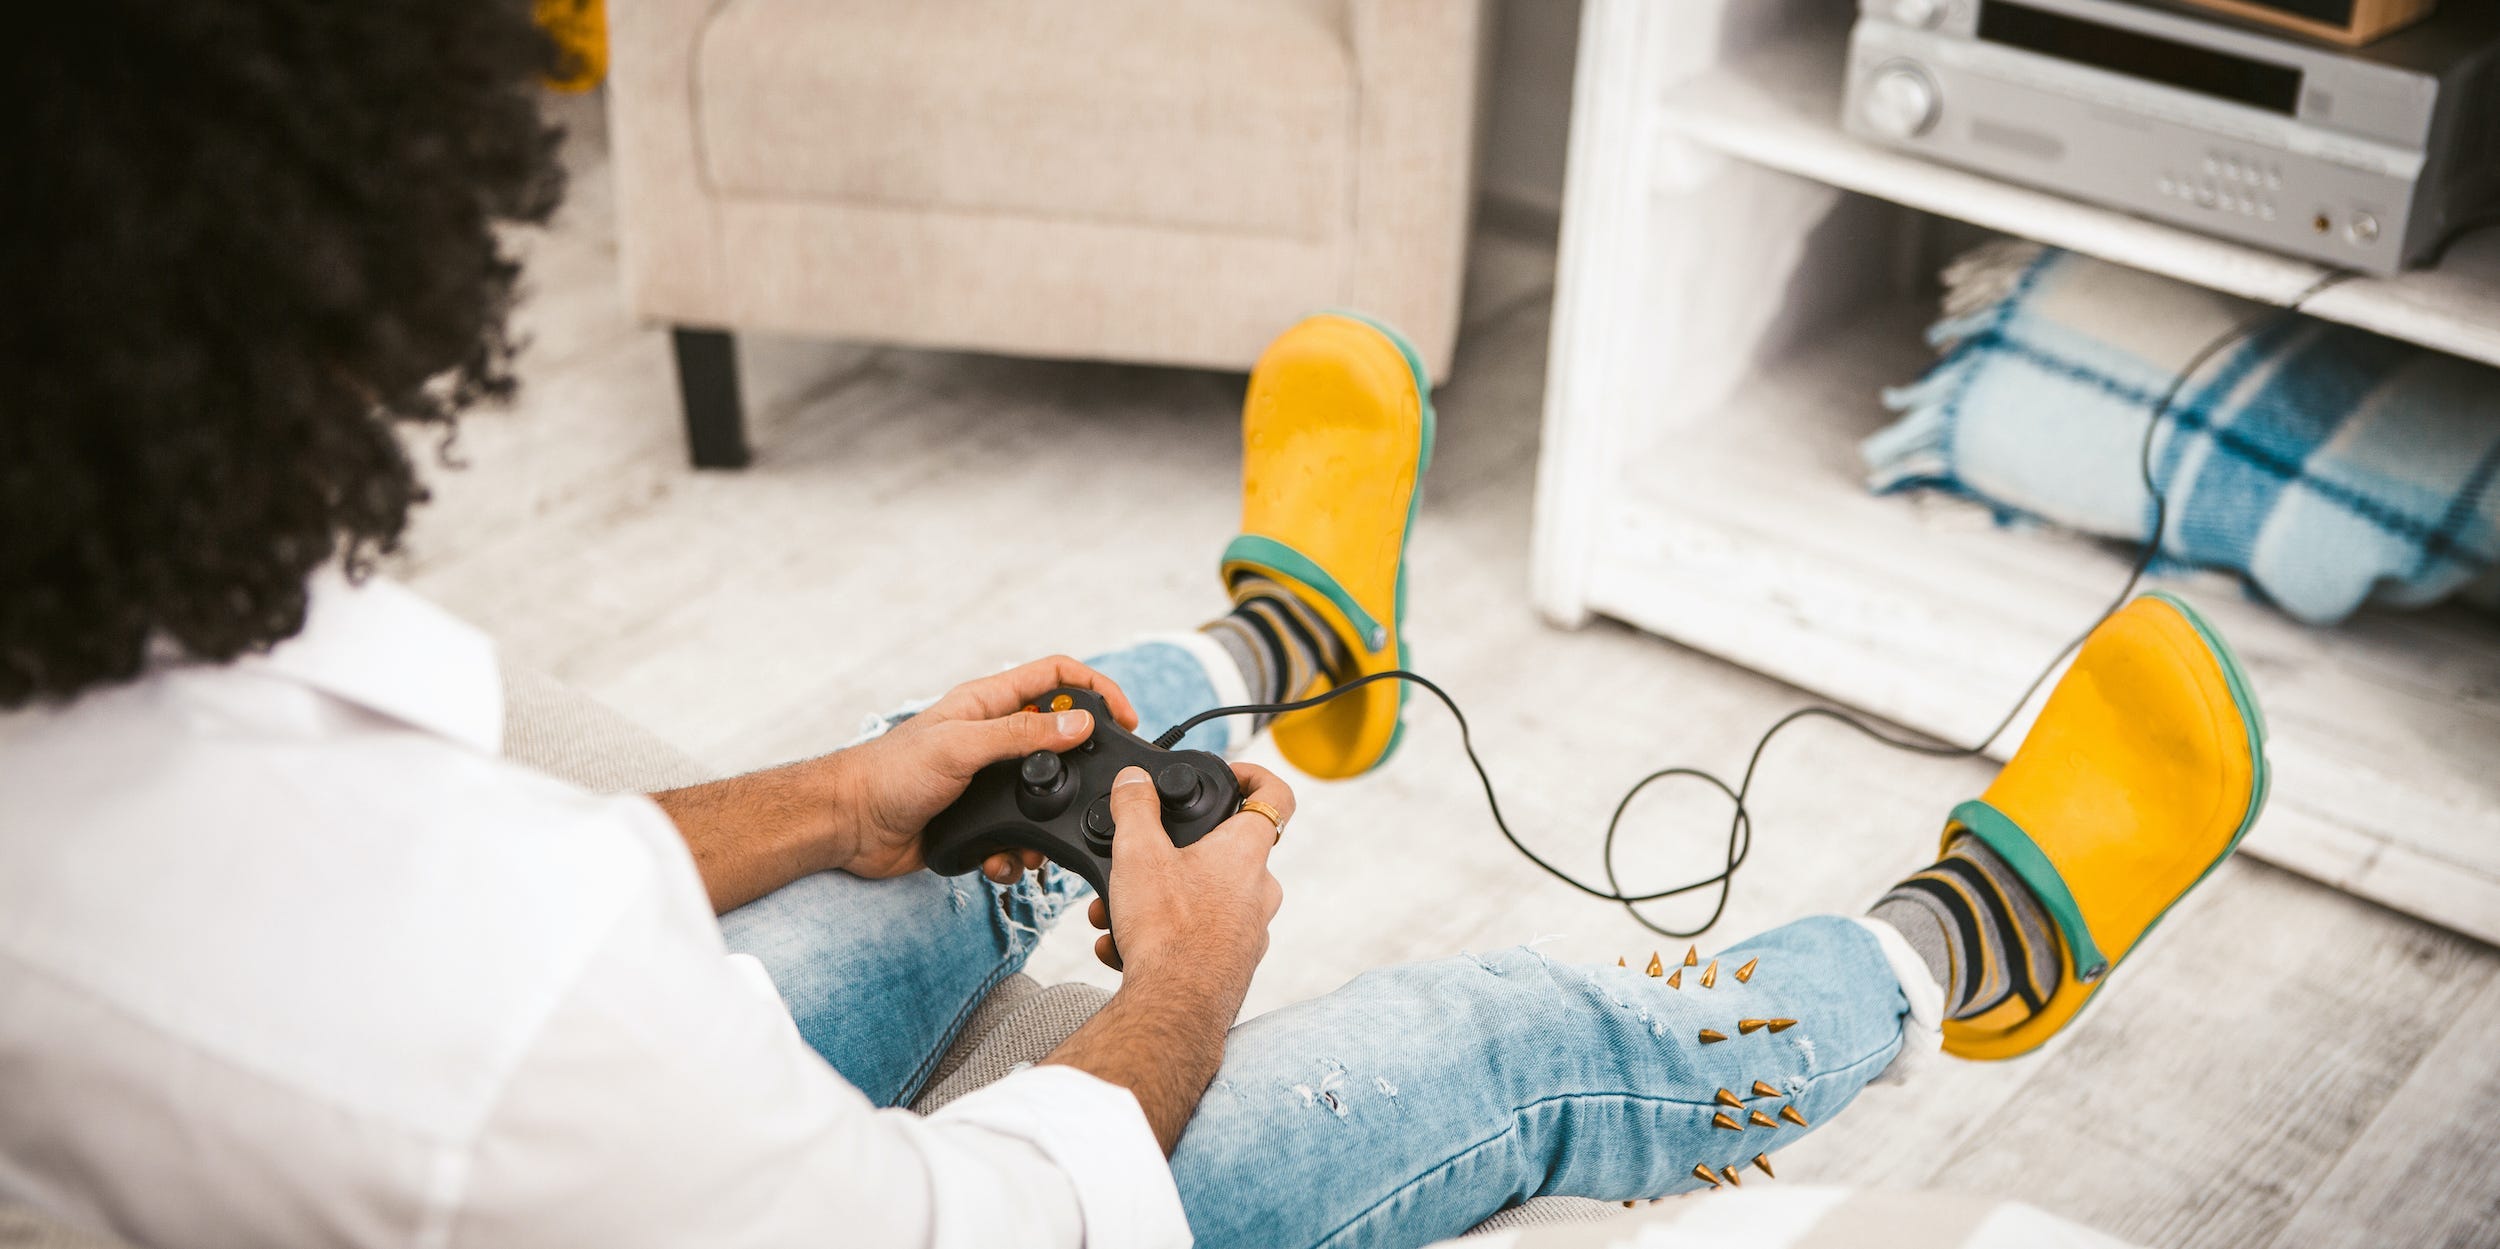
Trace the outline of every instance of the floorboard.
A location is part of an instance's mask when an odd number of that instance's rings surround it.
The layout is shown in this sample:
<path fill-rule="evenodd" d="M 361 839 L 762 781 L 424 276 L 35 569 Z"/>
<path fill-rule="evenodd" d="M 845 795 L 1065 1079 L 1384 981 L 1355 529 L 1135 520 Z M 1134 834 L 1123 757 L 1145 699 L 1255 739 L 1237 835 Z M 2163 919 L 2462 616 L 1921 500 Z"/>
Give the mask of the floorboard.
<path fill-rule="evenodd" d="M 2279 1249 L 2358 1249 L 2398 1245 L 2453 1248 L 2500 1245 L 2500 1131 L 2500 1060 L 2500 976 L 2484 976 L 2479 985 L 2465 975 L 2433 989 L 2430 1010 L 2453 1019 L 2444 1037 L 2426 1053 L 2403 1084 L 2387 1091 L 2370 1123 L 2272 1242 Z"/>

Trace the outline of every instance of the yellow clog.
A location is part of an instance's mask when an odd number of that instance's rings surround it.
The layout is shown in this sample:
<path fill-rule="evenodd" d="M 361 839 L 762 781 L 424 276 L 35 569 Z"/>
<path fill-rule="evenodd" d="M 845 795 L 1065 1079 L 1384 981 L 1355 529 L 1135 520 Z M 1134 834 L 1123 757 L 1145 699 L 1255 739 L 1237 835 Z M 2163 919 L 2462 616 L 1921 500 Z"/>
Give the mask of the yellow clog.
<path fill-rule="evenodd" d="M 1247 573 L 1282 583 L 1332 625 L 1354 660 L 1350 678 L 1406 666 L 1404 550 L 1433 446 L 1435 421 L 1426 373 L 1416 353 L 1392 329 L 1354 313 L 1324 313 L 1307 318 L 1273 341 L 1255 366 L 1244 405 L 1243 526 L 1223 554 L 1221 571 L 1229 590 Z M 1399 739 L 1407 684 L 1392 679 L 1370 685 L 1320 706 L 1280 717 L 1270 729 L 1283 757 L 1311 776 L 1332 779 L 1355 776 L 1383 762 Z"/>
<path fill-rule="evenodd" d="M 2091 633 L 2015 755 L 1980 799 L 1960 805 L 1947 823 L 1945 841 L 1967 832 L 1988 846 L 2029 884 L 2058 929 L 2064 964 L 2061 984 L 2039 1010 L 2026 1014 L 2019 1001 L 1943 1027 L 1946 1052 L 1970 1059 L 2007 1059 L 2033 1051 L 2072 1020 L 2116 966 L 2175 903 L 2225 859 L 2258 817 L 2269 786 L 2264 720 L 2244 674 L 2222 637 L 2187 604 L 2163 592 L 2137 597 Z"/>

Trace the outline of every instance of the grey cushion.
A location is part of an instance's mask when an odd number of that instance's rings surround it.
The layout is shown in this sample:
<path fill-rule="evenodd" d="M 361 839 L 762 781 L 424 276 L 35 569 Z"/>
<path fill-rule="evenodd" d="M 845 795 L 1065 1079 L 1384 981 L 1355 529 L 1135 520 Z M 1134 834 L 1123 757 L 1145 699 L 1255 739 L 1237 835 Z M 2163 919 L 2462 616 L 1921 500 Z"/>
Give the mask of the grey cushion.
<path fill-rule="evenodd" d="M 1503 1230 L 1602 1222 L 1623 1213 L 1623 1208 L 1606 1202 L 1577 1197 L 1552 1196 L 1536 1198 L 1500 1211 L 1469 1232 L 1469 1237 Z"/>
<path fill-rule="evenodd" d="M 1107 991 L 1080 982 L 1043 987 L 1020 973 L 1003 982 L 985 1002 L 944 1060 L 927 1088 L 910 1106 L 926 1114 L 1046 1056 L 1084 1023 L 1109 999 Z"/>
<path fill-rule="evenodd" d="M 543 674 L 505 664 L 503 674 L 505 702 L 504 756 L 598 793 L 654 792 L 702 782 L 718 775 L 672 745 L 603 704 Z"/>
<path fill-rule="evenodd" d="M 126 1249 L 122 1242 L 73 1229 L 25 1207 L 0 1200 L 0 1249 Z"/>

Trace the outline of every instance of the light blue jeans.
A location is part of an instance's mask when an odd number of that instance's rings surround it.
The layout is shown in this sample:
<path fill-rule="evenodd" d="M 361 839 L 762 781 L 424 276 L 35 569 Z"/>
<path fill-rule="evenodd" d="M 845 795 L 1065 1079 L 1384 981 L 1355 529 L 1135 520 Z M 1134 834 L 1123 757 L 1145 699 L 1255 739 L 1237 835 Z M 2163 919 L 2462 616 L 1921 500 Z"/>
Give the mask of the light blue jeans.
<path fill-rule="evenodd" d="M 1644 1199 L 1700 1187 L 1692 1167 L 1737 1165 L 1799 1139 L 1807 1130 L 1777 1117 L 1787 1107 L 1816 1127 L 1850 1103 L 1901 1049 L 1909 1003 L 1873 935 L 1849 919 L 1818 915 L 1721 950 L 1716 988 L 1703 989 L 1688 971 L 1679 990 L 1634 968 L 1565 966 L 1525 947 L 1372 971 L 1327 995 L 1241 1023 L 1231 1033 L 1222 1067 L 1171 1161 L 1192 1229 L 1203 1247 L 1413 1245 L 1456 1235 L 1501 1209 L 1538 1194 Z M 880 1105 L 908 1102 L 987 991 L 1019 968 L 1049 925 L 1090 893 L 1083 881 L 1052 868 L 1006 890 L 976 875 L 869 881 L 834 872 L 808 877 L 721 918 L 729 946 L 763 961 L 810 1044 Z M 1147 735 L 1215 703 L 1215 687 L 1190 650 L 1153 641 L 1090 660 L 1132 697 Z M 1798 1021 L 1780 1031 L 1739 1027 L 1751 1019 Z M 1750 982 L 1729 973 L 1758 957 Z M 1742 1099 L 1742 1109 L 1717 1102 L 1721 1089 Z"/>

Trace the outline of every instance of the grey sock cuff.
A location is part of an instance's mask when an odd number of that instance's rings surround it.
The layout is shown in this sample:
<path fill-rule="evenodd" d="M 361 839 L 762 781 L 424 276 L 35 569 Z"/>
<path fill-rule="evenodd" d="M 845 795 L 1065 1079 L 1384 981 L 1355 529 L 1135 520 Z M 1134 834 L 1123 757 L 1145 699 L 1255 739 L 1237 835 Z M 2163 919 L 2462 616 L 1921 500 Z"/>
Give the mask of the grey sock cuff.
<path fill-rule="evenodd" d="M 1262 703 L 1279 701 L 1281 682 L 1271 670 L 1264 648 L 1248 635 L 1246 627 L 1227 616 L 1202 626 L 1199 632 L 1212 638 L 1232 660 L 1249 695 L 1247 701 Z"/>
<path fill-rule="evenodd" d="M 1956 990 L 1949 924 L 1949 920 L 1932 901 L 1918 894 L 1896 891 L 1878 900 L 1867 912 L 1868 917 L 1884 922 L 1896 930 L 1927 965 L 1937 984 L 1943 987 L 1949 1000 Z"/>

